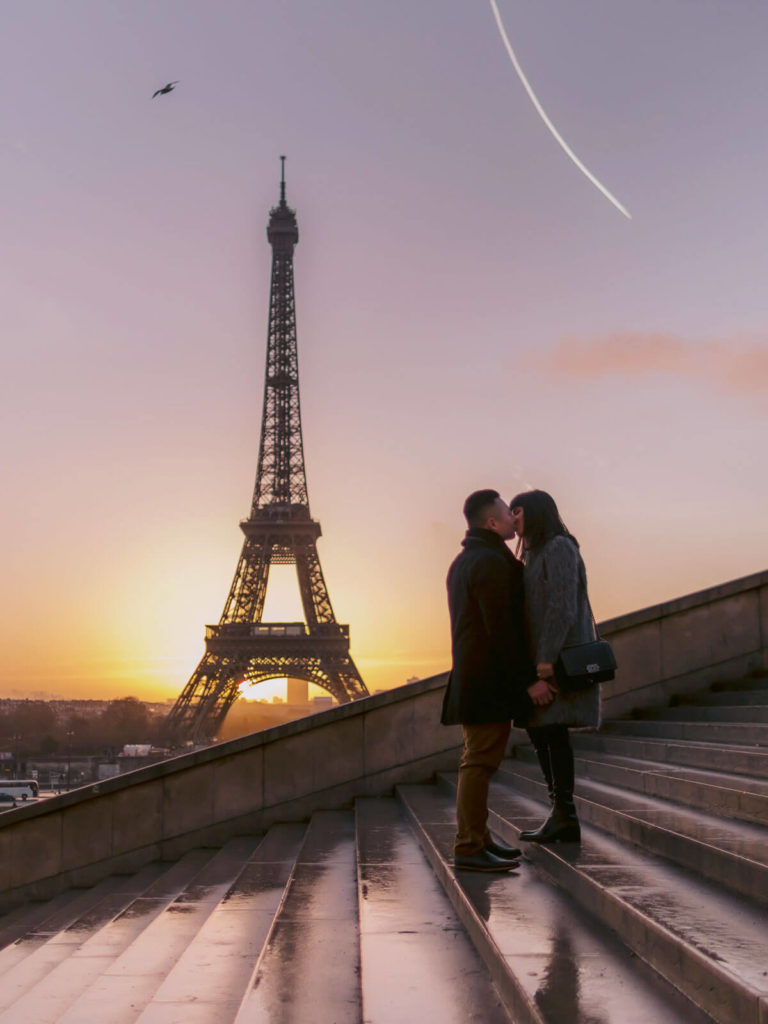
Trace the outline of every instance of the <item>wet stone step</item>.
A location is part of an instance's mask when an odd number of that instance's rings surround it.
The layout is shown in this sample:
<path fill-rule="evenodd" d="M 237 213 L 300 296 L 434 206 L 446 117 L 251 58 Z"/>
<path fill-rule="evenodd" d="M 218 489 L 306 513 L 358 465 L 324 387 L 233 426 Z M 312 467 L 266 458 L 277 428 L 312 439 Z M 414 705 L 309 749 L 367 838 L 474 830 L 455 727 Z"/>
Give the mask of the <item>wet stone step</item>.
<path fill-rule="evenodd" d="M 725 788 L 736 789 L 768 796 L 768 779 L 747 774 L 733 773 L 694 767 L 681 764 L 612 753 L 586 747 L 580 750 L 581 744 L 574 743 L 576 758 L 586 765 L 604 765 L 630 769 L 639 774 L 650 773 L 673 779 L 679 778 Z M 538 764 L 533 746 L 516 746 L 513 758 L 531 764 Z"/>
<path fill-rule="evenodd" d="M 195 849 L 170 865 L 162 863 L 163 872 L 146 890 L 134 899 L 124 911 L 90 938 L 73 956 L 90 956 L 92 950 L 99 954 L 110 953 L 110 967 L 117 959 L 151 923 L 165 911 L 173 900 L 179 897 L 190 882 L 212 861 L 216 851 L 209 849 Z M 90 986 L 85 986 L 58 1021 L 68 1024 L 84 1024 L 106 1014 L 114 1015 L 111 986 L 115 983 L 103 977 L 103 970 Z M 127 1019 L 131 1021 L 136 1014 L 128 1014 Z M 119 1010 L 125 1015 L 125 1008 Z"/>
<path fill-rule="evenodd" d="M 768 725 L 762 724 L 699 722 L 677 722 L 630 720 L 613 720 L 603 723 L 601 730 L 604 735 L 617 735 L 641 738 L 645 737 L 662 740 L 686 740 L 743 745 L 757 745 L 768 748 Z"/>
<path fill-rule="evenodd" d="M 741 704 L 736 706 L 724 705 L 681 705 L 638 712 L 639 720 L 690 722 L 727 722 L 763 724 L 768 723 L 768 706 L 757 704 Z"/>
<path fill-rule="evenodd" d="M 322 811 L 313 815 L 286 890 L 285 896 L 251 978 L 236 1019 L 237 1024 L 252 1022 L 275 1024 L 359 1024 L 361 1017 L 358 911 L 355 863 L 355 832 L 353 811 Z"/>
<path fill-rule="evenodd" d="M 38 1024 L 53 1024 L 71 1004 L 113 961 L 114 955 L 110 949 L 94 945 L 92 937 L 124 910 L 131 897 L 116 893 L 100 903 L 92 912 L 81 919 L 71 928 L 53 937 L 47 945 L 46 972 L 22 995 L 18 995 L 11 1006 L 0 1015 L 1 1024 L 15 1024 L 23 1021 Z M 54 961 L 53 953 L 58 954 L 58 959 Z"/>
<path fill-rule="evenodd" d="M 708 813 L 768 826 L 768 780 L 707 771 L 600 753 L 576 752 L 576 774 L 579 779 L 587 778 L 701 809 Z M 516 758 L 530 764 L 537 764 L 535 751 L 531 748 L 516 747 Z"/>
<path fill-rule="evenodd" d="M 768 904 L 768 830 L 762 826 L 725 820 L 649 797 L 577 777 L 575 798 L 580 818 L 616 836 L 684 866 L 737 892 Z M 546 788 L 537 767 L 520 761 L 506 760 L 497 777 L 500 783 L 510 786 L 525 795 L 546 802 Z"/>
<path fill-rule="evenodd" d="M 0 978 L 53 935 L 85 912 L 82 907 L 92 905 L 91 891 L 70 889 L 49 900 L 20 906 L 5 914 L 0 921 Z M 108 883 L 101 886 L 100 893 L 105 894 L 112 888 Z"/>
<path fill-rule="evenodd" d="M 454 871 L 451 861 L 455 818 L 453 793 L 436 786 L 401 786 L 397 790 L 434 869 L 488 967 L 515 1024 L 650 1024 L 712 1024 L 709 1018 L 620 942 L 615 933 L 582 909 L 531 861 L 523 860 L 519 870 L 496 876 Z M 513 831 L 508 825 L 503 836 L 511 840 Z"/>
<path fill-rule="evenodd" d="M 634 848 L 587 825 L 582 827 L 582 842 L 541 846 L 525 843 L 525 854 L 595 917 L 611 927 L 634 952 L 721 1024 L 763 1024 L 768 978 L 766 951 L 768 944 L 768 921 L 762 908 L 663 859 Z M 521 830 L 539 823 L 546 811 L 542 805 L 518 794 L 503 784 L 491 783 L 490 822 L 508 842 L 514 842 Z M 456 775 L 440 775 L 441 786 L 454 795 Z"/>
<path fill-rule="evenodd" d="M 56 1024 L 91 1024 L 105 1019 L 110 1024 L 133 1024 L 240 872 L 259 841 L 254 836 L 231 840 L 219 850 L 195 850 L 183 858 L 145 894 L 145 898 L 136 900 L 109 928 L 115 934 L 94 937 L 95 946 L 104 938 L 119 947 L 119 952 L 99 976 L 69 1007 Z"/>
<path fill-rule="evenodd" d="M 751 690 L 763 690 L 768 689 L 768 670 L 762 669 L 738 680 L 721 681 L 711 685 L 711 691 L 724 692 Z"/>
<path fill-rule="evenodd" d="M 705 705 L 709 706 L 768 705 L 768 687 L 763 689 L 743 690 L 728 690 L 681 696 L 678 700 L 678 705 Z"/>
<path fill-rule="evenodd" d="M 768 751 L 761 748 L 675 740 L 659 740 L 635 738 L 601 733 L 595 734 L 572 733 L 573 747 L 578 751 L 597 751 L 661 763 L 682 765 L 762 778 L 768 778 Z"/>
<path fill-rule="evenodd" d="M 138 1018 L 138 1024 L 230 1024 L 234 1020 L 256 963 L 284 894 L 285 888 L 306 832 L 306 826 L 286 824 L 272 827 L 161 985 L 148 1005 Z"/>
<path fill-rule="evenodd" d="M 69 889 L 47 900 L 22 904 L 0 915 L 0 977 L 4 969 L 3 962 L 4 951 L 30 932 L 36 932 L 45 920 L 60 912 L 75 900 L 83 896 L 83 889 Z"/>
<path fill-rule="evenodd" d="M 47 980 L 63 962 L 68 960 L 90 937 L 129 905 L 140 891 L 156 879 L 158 872 L 157 865 L 150 865 L 136 876 L 113 876 L 65 901 L 56 900 L 57 909 L 0 953 L 0 965 L 3 970 L 3 981 L 0 987 L 0 1021 L 10 1012 L 20 1020 L 29 1004 L 33 1003 L 38 986 L 46 986 Z"/>
<path fill-rule="evenodd" d="M 355 804 L 363 1018 L 366 1024 L 411 1024 L 416 1021 L 450 1024 L 508 1024 L 509 1019 L 486 969 L 425 856 L 399 803 L 391 798 L 358 799 Z"/>

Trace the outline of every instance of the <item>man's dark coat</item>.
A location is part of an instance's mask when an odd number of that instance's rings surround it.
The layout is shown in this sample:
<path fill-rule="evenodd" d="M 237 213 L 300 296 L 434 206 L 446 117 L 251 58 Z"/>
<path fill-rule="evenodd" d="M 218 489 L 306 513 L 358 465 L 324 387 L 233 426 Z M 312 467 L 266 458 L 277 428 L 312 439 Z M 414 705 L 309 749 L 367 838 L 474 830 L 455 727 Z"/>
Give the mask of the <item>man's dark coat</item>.
<path fill-rule="evenodd" d="M 451 565 L 447 579 L 448 597 L 451 621 L 453 662 L 443 703 L 442 724 L 476 724 L 508 721 L 514 717 L 522 726 L 533 706 L 526 688 L 536 681 L 536 672 L 529 654 L 524 621 L 523 568 L 497 533 L 483 528 L 471 528 L 462 543 L 464 548 Z"/>

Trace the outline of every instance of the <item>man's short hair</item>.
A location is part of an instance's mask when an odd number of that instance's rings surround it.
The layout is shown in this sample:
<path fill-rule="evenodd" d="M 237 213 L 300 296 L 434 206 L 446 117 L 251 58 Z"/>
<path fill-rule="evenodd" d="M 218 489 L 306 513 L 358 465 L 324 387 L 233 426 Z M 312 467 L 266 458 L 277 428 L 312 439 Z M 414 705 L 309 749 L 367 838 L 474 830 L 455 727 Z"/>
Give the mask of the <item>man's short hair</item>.
<path fill-rule="evenodd" d="M 499 492 L 489 489 L 475 491 L 469 495 L 464 503 L 463 512 L 469 527 L 483 527 L 487 521 L 489 506 L 493 505 L 500 496 Z"/>

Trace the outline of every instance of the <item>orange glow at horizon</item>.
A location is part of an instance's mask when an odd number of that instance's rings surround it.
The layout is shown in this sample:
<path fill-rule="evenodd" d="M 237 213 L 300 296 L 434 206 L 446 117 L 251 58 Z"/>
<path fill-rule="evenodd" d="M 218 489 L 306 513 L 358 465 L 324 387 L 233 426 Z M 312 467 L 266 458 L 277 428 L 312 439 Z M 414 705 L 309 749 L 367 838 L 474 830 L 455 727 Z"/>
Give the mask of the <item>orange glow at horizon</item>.
<path fill-rule="evenodd" d="M 118 600 L 95 603 L 90 569 L 72 582 L 66 606 L 40 605 L 41 620 L 46 623 L 46 644 L 21 640 L 29 624 L 19 608 L 7 610 L 3 623 L 18 632 L 19 641 L 11 651 L 0 696 L 55 696 L 103 699 L 131 695 L 147 700 L 175 700 L 202 656 L 204 623 L 216 622 L 237 550 L 223 542 L 201 549 L 178 538 L 176 545 L 148 543 L 141 556 L 110 566 L 109 579 Z M 319 549 L 337 618 L 351 626 L 351 653 L 370 692 L 404 684 L 410 678 L 426 678 L 449 668 L 450 648 L 444 581 L 446 568 L 458 550 L 464 527 L 456 516 L 453 524 L 426 524 L 412 544 L 402 536 L 387 559 L 367 543 L 363 530 L 354 521 L 333 523 Z M 595 609 L 599 619 L 655 603 L 728 578 L 695 579 L 696 560 L 683 556 L 668 565 L 663 577 L 650 575 L 642 546 L 627 552 L 619 529 L 612 534 L 585 521 L 577 507 L 566 521 L 578 533 L 587 561 Z M 294 566 L 273 566 L 270 576 L 264 621 L 303 621 Z M 247 700 L 285 698 L 285 679 L 273 679 L 242 691 Z M 675 581 L 686 575 L 696 582 L 685 591 Z M 626 571 L 618 578 L 612 568 L 620 561 Z M 231 525 L 220 532 L 238 537 Z M 341 541 L 344 528 L 352 535 Z"/>

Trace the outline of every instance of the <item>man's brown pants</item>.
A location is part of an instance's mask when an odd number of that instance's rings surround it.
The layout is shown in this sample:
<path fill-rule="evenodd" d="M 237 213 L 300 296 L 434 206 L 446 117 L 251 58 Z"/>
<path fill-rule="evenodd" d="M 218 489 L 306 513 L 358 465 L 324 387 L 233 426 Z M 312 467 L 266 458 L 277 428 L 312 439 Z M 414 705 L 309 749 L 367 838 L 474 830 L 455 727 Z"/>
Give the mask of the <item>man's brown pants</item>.
<path fill-rule="evenodd" d="M 455 856 L 468 856 L 479 852 L 491 839 L 487 826 L 488 809 L 487 803 L 490 778 L 497 770 L 503 758 L 511 729 L 511 722 L 501 722 L 462 726 L 465 746 L 459 767 L 457 797 L 457 832 L 454 845 Z"/>

